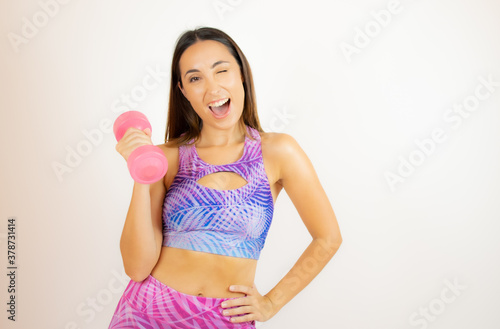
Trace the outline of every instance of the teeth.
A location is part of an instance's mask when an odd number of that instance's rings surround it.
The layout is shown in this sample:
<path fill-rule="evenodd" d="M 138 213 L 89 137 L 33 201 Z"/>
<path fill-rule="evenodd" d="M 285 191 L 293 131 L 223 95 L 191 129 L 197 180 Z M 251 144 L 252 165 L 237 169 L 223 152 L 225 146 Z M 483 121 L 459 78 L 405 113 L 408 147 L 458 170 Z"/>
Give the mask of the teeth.
<path fill-rule="evenodd" d="M 217 107 L 221 106 L 226 103 L 229 99 L 230 98 L 228 98 L 212 103 L 209 104 L 210 107 Z"/>

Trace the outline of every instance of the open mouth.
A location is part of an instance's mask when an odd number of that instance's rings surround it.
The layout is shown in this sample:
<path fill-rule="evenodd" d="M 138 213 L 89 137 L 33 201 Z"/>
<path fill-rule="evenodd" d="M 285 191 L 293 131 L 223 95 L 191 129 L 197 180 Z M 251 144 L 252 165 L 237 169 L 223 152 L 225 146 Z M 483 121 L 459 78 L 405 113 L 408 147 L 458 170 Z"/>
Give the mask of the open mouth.
<path fill-rule="evenodd" d="M 229 114 L 230 104 L 230 100 L 231 99 L 227 98 L 211 103 L 209 107 L 211 111 L 216 118 L 223 118 Z"/>

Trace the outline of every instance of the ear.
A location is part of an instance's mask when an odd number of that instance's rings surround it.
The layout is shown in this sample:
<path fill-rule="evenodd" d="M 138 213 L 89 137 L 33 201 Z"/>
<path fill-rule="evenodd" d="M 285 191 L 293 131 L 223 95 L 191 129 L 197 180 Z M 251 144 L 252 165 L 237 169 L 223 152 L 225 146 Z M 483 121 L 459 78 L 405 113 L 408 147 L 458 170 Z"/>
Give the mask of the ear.
<path fill-rule="evenodd" d="M 181 91 L 186 99 L 187 99 L 185 92 L 180 83 L 179 81 L 177 85 L 178 87 Z"/>

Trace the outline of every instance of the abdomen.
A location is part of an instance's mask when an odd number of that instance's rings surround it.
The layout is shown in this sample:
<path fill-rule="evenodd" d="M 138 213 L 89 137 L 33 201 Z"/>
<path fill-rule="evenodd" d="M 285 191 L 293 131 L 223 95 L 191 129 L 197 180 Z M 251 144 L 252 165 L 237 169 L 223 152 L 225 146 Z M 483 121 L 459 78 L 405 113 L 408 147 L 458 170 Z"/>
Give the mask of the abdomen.
<path fill-rule="evenodd" d="M 163 246 L 161 252 L 160 257 L 156 265 L 152 270 L 151 275 L 161 282 L 178 291 L 186 294 L 198 296 L 223 298 L 230 297 L 243 297 L 243 293 L 230 292 L 228 289 L 230 285 L 243 285 L 252 286 L 254 282 L 255 274 L 257 263 L 256 259 L 234 257 Z"/>

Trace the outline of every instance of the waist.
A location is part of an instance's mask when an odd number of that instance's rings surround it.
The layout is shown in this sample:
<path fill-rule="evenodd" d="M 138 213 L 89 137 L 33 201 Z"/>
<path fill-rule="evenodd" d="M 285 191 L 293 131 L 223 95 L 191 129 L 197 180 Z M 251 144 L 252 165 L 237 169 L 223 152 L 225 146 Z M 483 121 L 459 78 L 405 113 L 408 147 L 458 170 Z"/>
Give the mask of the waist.
<path fill-rule="evenodd" d="M 229 292 L 229 285 L 243 285 L 252 286 L 254 282 L 257 260 L 253 259 L 232 257 L 162 246 L 159 260 L 153 269 L 151 275 L 161 282 L 180 292 L 190 295 L 216 298 L 239 297 L 245 296 L 243 293 Z"/>

